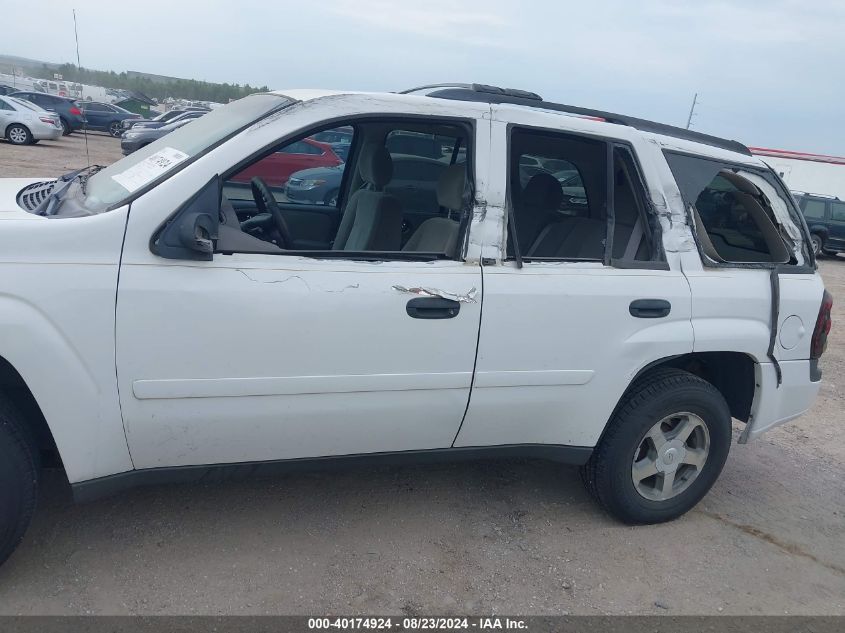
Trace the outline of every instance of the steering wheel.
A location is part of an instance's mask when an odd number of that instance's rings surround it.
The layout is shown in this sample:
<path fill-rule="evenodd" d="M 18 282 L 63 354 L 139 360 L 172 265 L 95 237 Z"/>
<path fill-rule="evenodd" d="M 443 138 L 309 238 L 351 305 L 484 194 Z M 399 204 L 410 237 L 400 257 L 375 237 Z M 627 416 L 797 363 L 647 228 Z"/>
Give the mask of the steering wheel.
<path fill-rule="evenodd" d="M 287 223 L 274 197 L 264 181 L 258 177 L 251 178 L 251 186 L 253 197 L 260 213 L 267 213 L 272 217 L 282 243 L 277 245 L 281 248 L 286 249 L 293 245 L 292 237 Z"/>

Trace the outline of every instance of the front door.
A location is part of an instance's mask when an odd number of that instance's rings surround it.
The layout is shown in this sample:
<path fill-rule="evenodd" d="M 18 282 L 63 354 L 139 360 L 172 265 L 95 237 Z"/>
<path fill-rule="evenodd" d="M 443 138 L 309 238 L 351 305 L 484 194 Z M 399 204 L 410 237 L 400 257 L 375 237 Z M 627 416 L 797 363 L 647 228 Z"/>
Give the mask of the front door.
<path fill-rule="evenodd" d="M 438 257 L 399 252 L 297 254 L 295 250 L 280 251 L 272 241 L 261 241 L 262 231 L 241 238 L 255 242 L 241 252 L 214 253 L 212 261 L 165 259 L 150 252 L 150 239 L 158 223 L 149 218 L 168 216 L 189 197 L 183 192 L 187 182 L 193 187 L 224 171 L 210 159 L 196 162 L 132 203 L 119 281 L 116 342 L 120 398 L 131 454 L 136 468 L 263 461 L 322 456 L 444 448 L 451 446 L 468 403 L 481 313 L 481 270 L 452 253 Z M 257 215 L 241 203 L 236 213 L 246 232 Z M 430 291 L 459 299 L 444 311 Z M 373 186 L 349 176 L 354 189 Z M 372 202 L 377 192 L 366 190 L 364 197 Z M 384 141 L 382 131 L 367 142 Z M 473 213 L 469 195 L 464 213 Z M 346 168 L 358 169 L 352 156 Z"/>

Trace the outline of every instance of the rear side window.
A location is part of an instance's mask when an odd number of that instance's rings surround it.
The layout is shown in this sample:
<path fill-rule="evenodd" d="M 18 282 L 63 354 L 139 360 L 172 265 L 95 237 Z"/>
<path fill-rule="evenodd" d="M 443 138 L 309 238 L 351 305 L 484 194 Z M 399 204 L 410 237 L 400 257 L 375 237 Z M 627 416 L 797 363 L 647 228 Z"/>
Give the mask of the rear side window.
<path fill-rule="evenodd" d="M 666 156 L 691 216 L 701 249 L 708 258 L 717 263 L 795 263 L 794 241 L 802 239 L 796 218 L 791 217 L 793 207 L 785 199 L 773 176 L 763 171 L 710 159 L 666 152 Z M 783 222 L 791 224 L 789 228 Z"/>
<path fill-rule="evenodd" d="M 803 213 L 805 218 L 814 219 L 824 219 L 825 215 L 825 201 L 813 199 L 807 199 L 803 206 Z"/>
<path fill-rule="evenodd" d="M 651 216 L 639 171 L 633 155 L 626 146 L 564 133 L 515 129 L 511 136 L 509 166 L 509 197 L 513 221 L 508 233 L 508 257 L 514 257 L 515 240 L 523 260 L 595 260 L 620 265 L 625 261 L 659 261 L 663 254 L 655 251 Z"/>

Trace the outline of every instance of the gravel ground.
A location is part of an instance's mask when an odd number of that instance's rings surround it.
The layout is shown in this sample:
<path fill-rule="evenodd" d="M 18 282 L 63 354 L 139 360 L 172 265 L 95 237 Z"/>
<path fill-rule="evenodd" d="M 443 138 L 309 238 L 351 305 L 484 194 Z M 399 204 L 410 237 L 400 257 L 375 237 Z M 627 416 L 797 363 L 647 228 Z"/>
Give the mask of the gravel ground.
<path fill-rule="evenodd" d="M 56 176 L 88 165 L 86 158 L 85 137 L 78 132 L 54 141 L 43 140 L 32 146 L 15 146 L 4 140 L 0 140 L 0 177 L 29 177 Z M 91 164 L 109 165 L 122 157 L 119 139 L 111 137 L 107 134 L 98 132 L 89 132 L 87 136 L 88 150 Z"/>
<path fill-rule="evenodd" d="M 845 308 L 835 305 L 833 334 L 822 364 L 825 380 L 820 397 L 808 415 L 745 446 L 735 445 L 721 478 L 703 502 L 685 517 L 666 525 L 634 528 L 620 525 L 602 514 L 583 492 L 575 469 L 529 460 L 418 467 L 362 469 L 212 485 L 183 485 L 137 490 L 87 505 L 75 506 L 60 472 L 48 472 L 34 524 L 22 546 L 0 570 L 0 614 L 269 614 L 486 612 L 532 614 L 845 614 L 845 445 L 842 441 L 845 330 Z M 0 143 L 0 175 L 40 177 L 85 165 L 83 138 L 76 136 L 23 149 Z M 845 296 L 845 261 L 825 259 L 820 269 L 835 298 Z M 105 164 L 119 156 L 117 139 L 90 135 L 91 162 Z"/>

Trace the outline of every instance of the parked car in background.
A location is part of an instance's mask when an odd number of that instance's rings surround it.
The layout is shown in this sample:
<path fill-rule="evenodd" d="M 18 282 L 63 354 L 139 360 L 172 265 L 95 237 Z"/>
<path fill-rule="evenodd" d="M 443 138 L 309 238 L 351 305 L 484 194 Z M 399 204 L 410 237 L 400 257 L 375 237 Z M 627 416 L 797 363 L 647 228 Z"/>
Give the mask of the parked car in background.
<path fill-rule="evenodd" d="M 32 102 L 43 109 L 54 112 L 58 115 L 64 135 L 69 135 L 73 132 L 84 128 L 86 121 L 78 101 L 69 98 L 32 91 L 19 91 L 9 95 Z"/>
<path fill-rule="evenodd" d="M 840 252 L 845 252 L 845 202 L 834 196 L 801 192 L 792 192 L 793 196 L 798 204 L 810 231 L 812 247 L 817 256 L 822 254 L 835 255 Z"/>
<path fill-rule="evenodd" d="M 330 144 L 316 141 L 309 137 L 293 143 L 289 144 L 280 150 L 270 154 L 239 173 L 230 180 L 235 182 L 247 184 L 255 177 L 260 177 L 269 187 L 284 187 L 290 175 L 297 171 L 315 167 L 329 167 L 338 165 L 344 162 L 333 150 Z"/>
<path fill-rule="evenodd" d="M 315 141 L 327 143 L 331 146 L 333 152 L 339 156 L 342 160 L 346 160 L 350 150 L 354 132 L 351 127 L 346 127 L 335 129 L 322 131 L 315 134 L 310 137 Z"/>
<path fill-rule="evenodd" d="M 113 104 L 91 101 L 82 101 L 81 108 L 86 119 L 88 128 L 94 130 L 107 131 L 112 137 L 120 137 L 123 132 L 123 121 L 130 120 L 141 120 L 141 115 L 131 112 Z"/>
<path fill-rule="evenodd" d="M 187 110 L 179 113 L 168 120 L 156 121 L 139 121 L 132 124 L 130 129 L 134 128 L 145 129 L 153 129 L 162 127 L 179 121 L 195 119 L 205 115 L 208 111 L 204 110 Z"/>
<path fill-rule="evenodd" d="M 5 85 L 7 84 L 0 84 L 0 95 L 7 95 L 18 91 L 18 89 L 11 86 Z"/>
<path fill-rule="evenodd" d="M 32 103 L 15 97 L 0 96 L 0 134 L 14 145 L 27 145 L 35 143 L 40 140 L 53 140 L 62 136 L 62 128 L 57 115 L 46 111 Z"/>
<path fill-rule="evenodd" d="M 152 123 L 164 125 L 173 121 L 187 112 L 201 112 L 205 113 L 209 111 L 207 108 L 188 107 L 173 109 L 160 114 L 155 117 L 147 119 L 142 118 L 135 120 L 124 120 L 123 125 L 124 129 L 129 129 L 140 124 L 146 125 Z"/>
<path fill-rule="evenodd" d="M 161 127 L 153 128 L 133 128 L 123 133 L 121 137 L 121 150 L 125 156 L 145 146 L 192 121 L 194 119 L 182 119 L 182 120 L 171 122 Z"/>
<path fill-rule="evenodd" d="M 344 164 L 340 163 L 336 166 L 311 168 L 295 172 L 288 178 L 284 191 L 288 201 L 295 203 L 337 205 L 337 198 L 340 188 L 344 171 Z"/>

